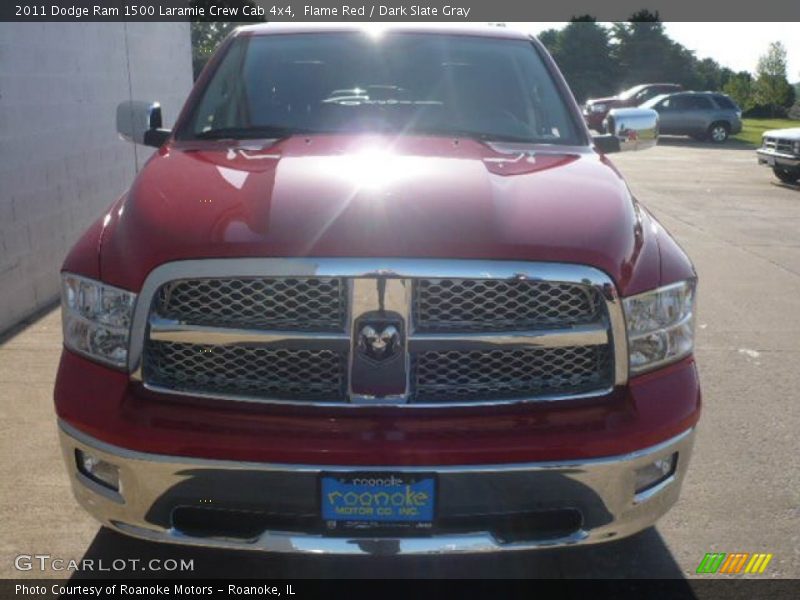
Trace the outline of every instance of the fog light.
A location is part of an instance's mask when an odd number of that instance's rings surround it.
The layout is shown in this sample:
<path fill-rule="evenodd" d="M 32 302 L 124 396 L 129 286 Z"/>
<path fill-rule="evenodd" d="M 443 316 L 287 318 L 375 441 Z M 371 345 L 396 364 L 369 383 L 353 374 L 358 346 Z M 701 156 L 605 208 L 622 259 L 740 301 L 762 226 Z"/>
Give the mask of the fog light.
<path fill-rule="evenodd" d="M 119 472 L 118 467 L 82 451 L 76 448 L 75 455 L 78 471 L 91 480 L 101 485 L 114 491 L 119 491 Z"/>
<path fill-rule="evenodd" d="M 664 481 L 674 474 L 677 462 L 677 453 L 673 453 L 672 455 L 659 459 L 635 470 L 635 493 L 637 494 L 647 490 Z"/>

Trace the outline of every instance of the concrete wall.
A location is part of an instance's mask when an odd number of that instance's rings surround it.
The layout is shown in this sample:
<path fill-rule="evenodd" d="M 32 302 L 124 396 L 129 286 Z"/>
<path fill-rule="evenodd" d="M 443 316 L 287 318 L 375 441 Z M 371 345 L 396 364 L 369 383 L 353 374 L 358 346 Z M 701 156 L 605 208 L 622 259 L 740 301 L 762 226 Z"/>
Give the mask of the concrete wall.
<path fill-rule="evenodd" d="M 192 72 L 189 24 L 183 23 L 0 23 L 0 333 L 53 301 L 59 295 L 59 268 L 67 251 L 83 231 L 128 187 L 136 171 L 152 150 L 120 141 L 115 130 L 115 106 L 124 99 L 156 100 L 162 103 L 166 126 L 170 127 L 192 86 Z"/>

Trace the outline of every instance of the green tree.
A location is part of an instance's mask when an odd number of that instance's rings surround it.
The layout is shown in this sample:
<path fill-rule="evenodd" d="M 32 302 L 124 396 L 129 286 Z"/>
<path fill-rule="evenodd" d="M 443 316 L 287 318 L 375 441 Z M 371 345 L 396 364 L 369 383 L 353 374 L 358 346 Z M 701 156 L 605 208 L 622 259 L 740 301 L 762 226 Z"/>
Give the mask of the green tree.
<path fill-rule="evenodd" d="M 656 82 L 678 83 L 689 89 L 720 90 L 734 73 L 710 58 L 698 60 L 693 51 L 672 40 L 665 32 L 657 12 L 652 13 L 645 10 L 633 14 L 627 22 L 613 24 L 612 33 L 614 42 L 613 55 L 622 76 L 619 87 L 627 87 L 641 83 Z"/>
<path fill-rule="evenodd" d="M 704 90 L 713 91 L 722 90 L 725 85 L 733 74 L 732 70 L 720 66 L 717 62 L 710 58 L 706 58 L 701 60 L 695 60 L 695 72 L 699 82 L 699 89 Z"/>
<path fill-rule="evenodd" d="M 787 113 L 787 116 L 792 119 L 800 120 L 800 82 L 794 84 L 795 99 L 794 103 Z"/>
<path fill-rule="evenodd" d="M 595 19 L 588 15 L 575 17 L 561 30 L 545 30 L 538 37 L 553 56 L 578 101 L 582 102 L 589 97 L 606 95 L 616 91 L 616 66 L 611 56 L 611 44 L 609 32 L 606 28 L 596 23 Z"/>
<path fill-rule="evenodd" d="M 191 33 L 193 74 L 196 79 L 218 46 L 233 29 L 239 25 L 238 23 L 226 22 L 198 22 L 191 22 Z"/>
<path fill-rule="evenodd" d="M 731 76 L 727 82 L 723 87 L 723 91 L 730 96 L 739 106 L 743 111 L 747 111 L 754 107 L 752 84 L 752 77 L 748 71 L 742 71 Z"/>
<path fill-rule="evenodd" d="M 792 97 L 792 91 L 787 79 L 787 51 L 781 42 L 772 42 L 766 53 L 759 58 L 756 73 L 756 77 L 753 87 L 753 92 L 756 104 L 761 106 L 768 107 L 772 116 L 791 105 Z"/>
<path fill-rule="evenodd" d="M 560 34 L 559 30 L 551 28 L 543 31 L 537 36 L 539 40 L 552 55 L 555 55 L 558 43 L 559 35 Z"/>
<path fill-rule="evenodd" d="M 191 34 L 193 74 L 196 79 L 218 46 L 227 36 L 231 31 L 244 22 L 265 21 L 260 17 L 243 17 L 243 8 L 246 4 L 251 7 L 256 6 L 252 0 L 191 0 L 192 7 L 204 7 L 207 18 L 199 18 L 191 23 Z M 215 21 L 209 14 L 210 8 L 212 4 L 218 8 L 222 7 L 236 9 L 240 20 L 236 22 L 223 22 Z"/>
<path fill-rule="evenodd" d="M 619 87 L 626 87 L 636 84 L 654 80 L 649 74 L 658 62 L 654 57 L 662 57 L 669 41 L 664 34 L 662 23 L 651 19 L 657 15 L 635 13 L 627 23 L 615 23 L 612 27 L 612 35 L 615 42 L 612 56 L 617 63 L 622 75 Z M 634 20 L 642 18 L 647 20 Z M 642 52 L 647 53 L 643 57 Z"/>

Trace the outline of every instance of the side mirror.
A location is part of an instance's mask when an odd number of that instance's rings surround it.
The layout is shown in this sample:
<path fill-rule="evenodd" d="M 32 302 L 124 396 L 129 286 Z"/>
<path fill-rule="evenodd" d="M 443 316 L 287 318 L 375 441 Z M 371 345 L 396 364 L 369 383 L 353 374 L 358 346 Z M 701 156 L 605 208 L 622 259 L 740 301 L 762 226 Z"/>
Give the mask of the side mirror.
<path fill-rule="evenodd" d="M 116 123 L 117 131 L 123 140 L 154 147 L 160 147 L 169 137 L 172 131 L 162 128 L 162 114 L 160 104 L 156 102 L 136 101 L 125 101 L 118 105 L 116 113 Z"/>
<path fill-rule="evenodd" d="M 615 137 L 619 145 L 619 151 L 640 150 L 651 148 L 657 144 L 658 138 L 658 129 L 659 117 L 657 112 L 651 109 L 638 108 L 611 109 L 604 123 L 611 137 Z M 595 142 L 600 150 L 600 146 L 595 138 Z"/>
<path fill-rule="evenodd" d="M 596 149 L 602 154 L 606 154 L 618 152 L 621 150 L 619 139 L 615 135 L 609 134 L 605 134 L 603 135 L 596 135 L 592 138 Z"/>

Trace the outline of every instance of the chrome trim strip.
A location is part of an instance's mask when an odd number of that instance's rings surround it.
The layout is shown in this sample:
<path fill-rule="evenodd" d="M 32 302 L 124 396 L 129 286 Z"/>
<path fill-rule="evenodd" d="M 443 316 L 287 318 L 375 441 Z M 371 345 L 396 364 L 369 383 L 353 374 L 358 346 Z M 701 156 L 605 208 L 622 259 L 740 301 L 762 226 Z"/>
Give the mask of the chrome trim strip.
<path fill-rule="evenodd" d="M 778 150 L 774 148 L 763 148 L 763 147 L 756 150 L 756 154 L 772 157 L 780 158 L 784 158 L 792 160 L 800 160 L 800 155 L 790 154 L 785 153 Z"/>
<path fill-rule="evenodd" d="M 186 391 L 165 387 L 142 381 L 141 374 L 134 374 L 131 379 L 141 384 L 145 389 L 154 393 L 192 398 L 261 404 L 293 405 L 307 407 L 319 407 L 347 409 L 357 409 L 367 406 L 376 406 L 397 407 L 407 410 L 413 408 L 429 409 L 489 407 L 496 406 L 513 406 L 521 404 L 552 402 L 598 398 L 611 394 L 615 388 L 610 387 L 579 393 L 538 395 L 530 398 L 523 397 L 517 398 L 480 401 L 458 401 L 433 403 L 429 402 L 408 402 L 406 397 L 387 396 L 382 398 L 367 396 L 357 396 L 355 401 L 326 401 L 322 402 L 314 401 L 291 400 L 232 394 L 223 395 L 211 392 L 193 391 Z"/>
<path fill-rule="evenodd" d="M 418 466 L 355 465 L 347 466 L 250 462 L 177 456 L 149 453 L 132 450 L 101 441 L 87 434 L 71 425 L 63 419 L 58 418 L 58 426 L 65 434 L 84 445 L 127 460 L 133 460 L 166 463 L 179 462 L 189 468 L 196 467 L 245 470 L 254 469 L 265 471 L 285 471 L 309 473 L 336 472 L 346 473 L 355 471 L 378 472 L 427 473 L 431 472 L 452 474 L 510 472 L 538 470 L 543 471 L 557 469 L 577 469 L 620 462 L 637 461 L 642 458 L 658 454 L 683 442 L 694 435 L 696 427 L 692 427 L 679 434 L 660 443 L 625 454 L 594 458 L 507 464 Z"/>
<path fill-rule="evenodd" d="M 312 345 L 316 348 L 340 350 L 346 350 L 350 341 L 350 336 L 344 333 L 265 330 L 230 328 L 194 325 L 188 325 L 175 321 L 151 315 L 149 322 L 151 340 L 166 342 L 208 345 L 238 345 L 242 344 L 266 346 L 277 345 L 284 347 L 299 347 L 305 345 Z"/>
<path fill-rule="evenodd" d="M 628 350 L 627 329 L 622 302 L 614 285 L 609 282 L 601 286 L 601 290 L 606 303 L 606 308 L 610 325 L 613 348 L 614 371 L 615 375 L 614 380 L 615 385 L 620 386 L 627 384 L 629 376 L 629 357 Z"/>
<path fill-rule="evenodd" d="M 582 326 L 577 326 L 567 329 L 559 329 L 535 331 L 516 331 L 497 333 L 484 332 L 466 333 L 451 333 L 414 334 L 409 340 L 409 345 L 412 351 L 446 349 L 452 349 L 455 345 L 460 349 L 506 347 L 521 346 L 554 348 L 559 347 L 601 345 L 607 344 L 609 340 L 608 329 L 606 323 L 596 323 Z"/>
<path fill-rule="evenodd" d="M 171 395 L 192 398 L 196 398 L 212 400 L 223 400 L 231 402 L 239 402 L 307 406 L 330 407 L 344 407 L 355 406 L 346 401 L 335 402 L 329 401 L 322 402 L 280 399 L 276 398 L 263 397 L 232 394 L 221 394 L 213 392 L 195 391 L 187 391 L 169 387 L 162 386 L 140 380 L 144 388 L 149 391 L 158 394 Z"/>
<path fill-rule="evenodd" d="M 148 275 L 137 298 L 132 324 L 128 368 L 132 381 L 141 381 L 141 362 L 144 343 L 149 331 L 149 315 L 154 295 L 161 285 L 173 280 L 216 277 L 293 277 L 310 276 L 351 278 L 351 284 L 361 279 L 407 280 L 416 278 L 525 279 L 571 283 L 593 286 L 605 301 L 609 330 L 604 341 L 610 336 L 613 346 L 614 370 L 614 386 L 624 385 L 628 379 L 627 333 L 620 298 L 610 277 L 594 267 L 565 263 L 454 259 L 358 258 L 237 258 L 176 261 L 159 266 Z M 598 390 L 588 394 L 570 394 L 523 399 L 482 402 L 447 403 L 447 407 L 499 405 L 602 396 L 610 390 Z M 199 393 L 183 394 L 174 390 L 147 386 L 154 391 L 190 396 L 273 403 L 296 403 L 289 401 Z M 433 343 L 428 334 L 415 336 L 412 323 L 408 322 L 408 343 Z M 513 344 L 521 341 L 512 339 L 517 332 L 500 332 L 494 339 Z M 442 403 L 420 403 L 407 406 L 442 408 Z M 404 283 L 406 290 L 405 309 L 410 310 L 410 285 Z M 316 405 L 344 406 L 344 403 L 324 402 Z M 488 342 L 488 335 L 481 334 L 478 343 Z M 390 404 L 399 404 L 399 398 L 387 398 Z M 535 344 L 545 342 L 546 338 L 531 341 Z M 549 343 L 561 343 L 551 336 Z M 374 404 L 364 397 L 364 405 Z M 356 303 L 351 291 L 351 306 Z M 352 320 L 346 329 L 352 331 Z"/>
<path fill-rule="evenodd" d="M 783 166 L 793 168 L 800 167 L 800 155 L 782 153 L 775 149 L 765 148 L 760 148 L 756 150 L 757 156 L 757 160 L 759 164 L 767 164 L 770 159 L 774 160 L 775 165 Z"/>
<path fill-rule="evenodd" d="M 115 521 L 113 527 L 123 533 L 134 537 L 157 542 L 169 542 L 194 546 L 319 555 L 415 555 L 468 554 L 572 546 L 583 542 L 590 536 L 585 530 L 579 530 L 567 536 L 522 542 L 502 543 L 490 534 L 462 534 L 440 535 L 423 538 L 368 538 L 324 537 L 320 535 L 274 531 L 266 531 L 253 540 L 239 540 L 217 537 L 192 537 L 173 528 L 162 531 Z"/>

